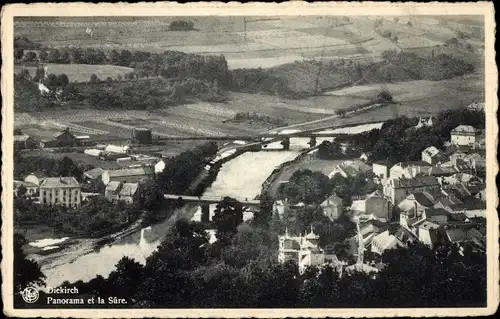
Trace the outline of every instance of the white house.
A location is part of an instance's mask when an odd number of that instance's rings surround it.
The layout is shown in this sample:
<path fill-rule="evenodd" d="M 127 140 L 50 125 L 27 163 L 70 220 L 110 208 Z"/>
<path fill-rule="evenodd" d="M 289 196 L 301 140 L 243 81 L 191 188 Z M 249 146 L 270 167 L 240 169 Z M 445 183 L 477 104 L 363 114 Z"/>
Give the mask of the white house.
<path fill-rule="evenodd" d="M 469 125 L 460 125 L 450 132 L 451 137 L 451 143 L 455 145 L 462 146 L 472 146 L 476 143 L 476 139 L 481 133 L 480 131 Z"/>
<path fill-rule="evenodd" d="M 422 161 L 426 162 L 433 165 L 436 164 L 440 163 L 445 161 L 446 159 L 445 155 L 438 149 L 434 146 L 429 146 L 423 151 L 422 152 Z"/>
<path fill-rule="evenodd" d="M 51 178 L 47 178 L 41 183 L 40 188 L 39 200 L 41 205 L 60 205 L 73 208 L 79 207 L 81 203 L 80 185 L 74 177 L 55 177 Z"/>
<path fill-rule="evenodd" d="M 400 240 L 393 235 L 390 234 L 388 230 L 385 231 L 375 236 L 372 240 L 371 247 L 371 251 L 377 254 L 382 255 L 386 250 L 395 249 L 399 247 L 403 247 L 405 245 L 404 244 L 400 242 Z"/>
<path fill-rule="evenodd" d="M 165 164 L 164 160 L 161 160 L 157 162 L 154 166 L 154 168 L 155 174 L 159 174 L 159 173 L 163 172 L 163 171 L 165 168 Z"/>

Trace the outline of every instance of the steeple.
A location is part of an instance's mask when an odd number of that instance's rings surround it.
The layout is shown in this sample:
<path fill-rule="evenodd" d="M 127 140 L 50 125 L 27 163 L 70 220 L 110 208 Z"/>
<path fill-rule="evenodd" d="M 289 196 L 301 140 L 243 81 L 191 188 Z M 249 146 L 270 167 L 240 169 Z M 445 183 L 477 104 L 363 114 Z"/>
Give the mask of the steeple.
<path fill-rule="evenodd" d="M 359 264 L 363 264 L 364 260 L 364 246 L 363 237 L 360 231 L 359 218 L 357 221 L 358 245 L 358 258 L 357 263 Z"/>

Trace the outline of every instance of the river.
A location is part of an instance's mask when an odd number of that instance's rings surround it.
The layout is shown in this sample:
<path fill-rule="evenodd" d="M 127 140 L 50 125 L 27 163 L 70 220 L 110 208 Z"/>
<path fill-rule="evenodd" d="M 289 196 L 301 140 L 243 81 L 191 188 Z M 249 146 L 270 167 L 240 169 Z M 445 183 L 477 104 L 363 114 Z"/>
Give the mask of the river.
<path fill-rule="evenodd" d="M 98 274 L 107 277 L 119 260 L 125 255 L 139 262 L 144 264 L 146 259 L 155 249 L 178 218 L 192 218 L 196 210 L 195 205 L 187 205 L 175 212 L 172 217 L 162 222 L 136 232 L 112 244 L 95 251 L 91 251 L 91 240 L 83 240 L 69 250 L 43 257 L 35 255 L 30 256 L 41 264 L 42 271 L 46 276 L 46 287 L 56 287 L 65 281 L 74 282 L 80 280 L 87 281 L 93 278 Z M 282 147 L 279 141 L 271 143 L 263 150 L 258 152 L 246 152 L 223 164 L 216 179 L 204 194 L 212 196 L 227 196 L 253 198 L 259 194 L 263 183 L 276 167 L 285 162 L 292 160 L 302 152 L 308 149 L 309 138 L 290 138 L 290 151 L 279 151 Z M 377 123 L 363 126 L 346 128 L 335 130 L 335 133 L 355 133 L 380 127 L 383 123 Z M 334 138 L 320 138 L 320 131 L 316 142 L 320 143 L 324 140 L 330 140 Z M 53 245 L 54 241 L 46 240 L 47 245 Z M 291 133 L 286 130 L 281 133 Z"/>

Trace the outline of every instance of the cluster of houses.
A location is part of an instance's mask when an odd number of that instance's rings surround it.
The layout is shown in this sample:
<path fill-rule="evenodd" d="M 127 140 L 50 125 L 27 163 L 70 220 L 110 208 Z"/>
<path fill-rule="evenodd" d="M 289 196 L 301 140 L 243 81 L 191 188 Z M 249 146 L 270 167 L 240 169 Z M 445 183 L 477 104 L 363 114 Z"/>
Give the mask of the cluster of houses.
<path fill-rule="evenodd" d="M 432 248 L 441 242 L 453 243 L 462 248 L 467 247 L 474 250 L 485 251 L 485 221 L 486 215 L 485 154 L 484 131 L 478 130 L 471 126 L 461 125 L 452 130 L 450 140 L 442 150 L 432 145 L 423 150 L 420 161 L 402 162 L 392 165 L 385 162 L 373 163 L 371 167 L 358 161 L 347 161 L 335 167 L 329 177 L 339 174 L 345 177 L 353 176 L 362 172 L 372 171 L 376 182 L 380 185 L 379 189 L 361 199 L 353 200 L 349 208 L 344 205 L 342 198 L 333 194 L 321 203 L 324 215 L 333 221 L 344 213 L 358 224 L 358 233 L 347 240 L 352 254 L 358 256 L 357 268 L 376 272 L 376 268 L 359 260 L 362 251 L 369 251 L 378 256 L 382 256 L 384 251 L 406 246 L 412 242 L 418 241 Z M 294 258 L 302 269 L 310 265 L 321 265 L 327 262 L 338 266 L 339 262 L 335 257 L 313 245 L 308 236 L 312 239 L 313 234 L 295 237 L 285 234 L 280 236 L 279 261 Z M 305 205 L 301 203 L 292 205 L 286 200 L 275 201 L 273 209 L 282 218 L 289 210 Z M 427 121 L 420 121 L 419 125 L 429 125 Z"/>
<path fill-rule="evenodd" d="M 25 190 L 24 196 L 32 198 L 38 198 L 39 203 L 45 205 L 61 205 L 70 208 L 76 208 L 80 206 L 82 202 L 90 197 L 98 195 L 103 195 L 111 201 L 123 201 L 130 204 L 136 202 L 140 199 L 141 186 L 155 175 L 154 167 L 144 167 L 119 169 L 113 170 L 105 170 L 101 168 L 97 168 L 84 172 L 82 184 L 89 184 L 102 182 L 105 186 L 104 194 L 82 192 L 82 185 L 73 177 L 47 177 L 43 172 L 35 172 L 26 176 L 24 181 L 14 180 L 14 195 L 18 195 L 19 189 L 23 186 Z"/>

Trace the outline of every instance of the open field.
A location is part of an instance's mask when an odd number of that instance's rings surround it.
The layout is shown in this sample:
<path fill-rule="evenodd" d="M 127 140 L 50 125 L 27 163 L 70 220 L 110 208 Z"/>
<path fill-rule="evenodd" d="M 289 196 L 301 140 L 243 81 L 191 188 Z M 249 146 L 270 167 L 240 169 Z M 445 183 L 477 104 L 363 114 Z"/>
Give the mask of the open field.
<path fill-rule="evenodd" d="M 303 16 L 299 17 L 278 16 L 274 17 L 246 17 L 246 35 L 243 17 L 150 17 L 146 18 L 106 19 L 92 17 L 66 18 L 15 18 L 15 34 L 28 36 L 32 40 L 48 47 L 58 47 L 71 46 L 78 42 L 81 47 L 101 48 L 105 50 L 141 50 L 153 52 L 172 50 L 204 54 L 225 54 L 230 68 L 249 67 L 269 67 L 304 59 L 317 59 L 327 55 L 333 59 L 341 56 L 347 59 L 356 58 L 352 52 L 370 55 L 393 49 L 435 46 L 457 36 L 458 31 L 464 32 L 471 37 L 469 41 L 478 41 L 483 22 L 475 18 L 453 19 L 446 17 L 434 17 L 412 16 L 411 21 L 413 25 L 407 25 L 408 17 L 402 17 L 396 22 L 393 17 L 384 17 L 378 32 L 387 30 L 397 35 L 401 43 L 394 44 L 373 30 L 375 20 L 381 17 L 350 17 L 346 19 L 340 17 Z M 197 31 L 168 31 L 170 21 L 184 19 L 194 22 Z M 91 27 L 95 35 L 91 38 L 85 35 L 86 27 Z"/>
<path fill-rule="evenodd" d="M 117 79 L 118 75 L 124 76 L 124 75 L 133 71 L 133 68 L 111 65 L 97 65 L 75 64 L 46 64 L 49 73 L 52 73 L 57 75 L 62 74 L 66 74 L 68 77 L 70 82 L 88 82 L 92 74 L 96 74 L 99 79 L 104 80 L 109 76 L 113 79 Z M 33 77 L 36 73 L 37 66 L 28 66 L 16 65 L 14 69 L 14 73 L 19 73 L 22 69 L 27 69 Z"/>

